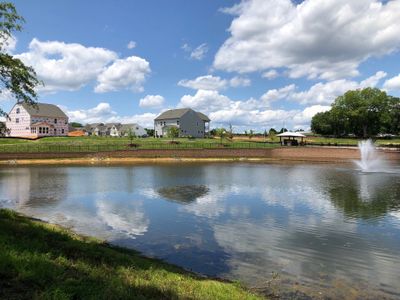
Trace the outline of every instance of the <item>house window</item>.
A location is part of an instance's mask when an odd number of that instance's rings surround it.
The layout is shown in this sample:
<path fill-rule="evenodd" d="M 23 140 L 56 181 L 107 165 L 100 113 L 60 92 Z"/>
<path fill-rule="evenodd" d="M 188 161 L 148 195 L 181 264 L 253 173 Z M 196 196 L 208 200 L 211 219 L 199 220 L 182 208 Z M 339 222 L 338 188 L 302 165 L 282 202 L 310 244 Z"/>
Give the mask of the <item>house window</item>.
<path fill-rule="evenodd" d="M 57 133 L 57 129 L 55 127 L 54 131 L 54 135 L 58 134 Z"/>
<path fill-rule="evenodd" d="M 20 112 L 20 108 L 17 108 L 16 110 L 16 114 L 19 114 Z"/>
<path fill-rule="evenodd" d="M 54 119 L 54 123 L 57 124 L 57 119 Z"/>
<path fill-rule="evenodd" d="M 64 129 L 62 129 L 62 134 L 64 134 Z"/>
<path fill-rule="evenodd" d="M 16 118 L 15 122 L 16 120 L 16 123 L 19 123 L 19 118 Z"/>
<path fill-rule="evenodd" d="M 49 128 L 47 126 L 46 130 L 46 134 L 50 133 L 49 132 Z"/>
<path fill-rule="evenodd" d="M 39 134 L 43 133 L 42 132 L 42 127 L 39 127 Z"/>
<path fill-rule="evenodd" d="M 177 125 L 179 125 L 179 120 L 177 120 Z"/>

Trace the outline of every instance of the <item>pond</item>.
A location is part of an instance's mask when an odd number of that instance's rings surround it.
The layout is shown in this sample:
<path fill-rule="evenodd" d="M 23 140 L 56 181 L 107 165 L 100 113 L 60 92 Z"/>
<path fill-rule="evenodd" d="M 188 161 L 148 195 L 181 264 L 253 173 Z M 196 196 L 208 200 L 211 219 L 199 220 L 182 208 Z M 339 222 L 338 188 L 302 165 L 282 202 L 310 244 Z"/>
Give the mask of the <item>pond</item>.
<path fill-rule="evenodd" d="M 71 228 L 77 232 L 105 239 L 115 244 L 136 249 L 147 255 L 160 258 L 196 272 L 241 281 L 252 287 L 282 295 L 291 289 L 318 298 L 329 297 L 400 298 L 400 173 L 361 173 L 349 165 L 218 163 L 213 164 L 181 163 L 179 164 L 106 166 L 56 166 L 0 167 L 0 206 L 12 208 L 23 213 Z"/>

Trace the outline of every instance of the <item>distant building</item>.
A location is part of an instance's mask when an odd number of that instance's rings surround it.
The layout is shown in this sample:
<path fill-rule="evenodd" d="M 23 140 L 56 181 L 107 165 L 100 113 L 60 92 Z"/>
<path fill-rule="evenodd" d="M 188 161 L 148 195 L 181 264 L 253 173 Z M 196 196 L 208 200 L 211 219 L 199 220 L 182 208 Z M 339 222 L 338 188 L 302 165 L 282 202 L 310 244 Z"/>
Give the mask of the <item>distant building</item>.
<path fill-rule="evenodd" d="M 147 136 L 147 134 L 144 128 L 136 123 L 132 124 L 110 123 L 102 124 L 104 123 L 95 123 L 93 124 L 87 124 L 84 128 L 88 135 L 105 136 L 110 136 L 117 137 L 128 136 L 129 130 L 130 129 L 134 135 L 138 137 L 142 137 Z"/>
<path fill-rule="evenodd" d="M 34 105 L 30 105 L 26 103 L 17 103 L 11 110 L 6 120 L 7 136 L 14 137 L 23 137 L 32 138 L 50 136 L 67 136 L 69 127 L 68 124 L 68 116 L 57 106 L 52 104 L 38 103 Z"/>
<path fill-rule="evenodd" d="M 168 130 L 171 127 L 177 127 L 179 130 L 179 136 L 182 137 L 188 136 L 200 138 L 205 136 L 207 132 L 208 134 L 210 119 L 206 115 L 200 112 L 197 112 L 189 108 L 185 108 L 181 109 L 175 109 L 166 111 L 159 115 L 154 121 L 155 137 L 163 137 L 167 136 Z"/>
<path fill-rule="evenodd" d="M 128 136 L 129 132 L 130 129 L 134 135 L 138 137 L 143 137 L 147 136 L 147 133 L 145 129 L 141 126 L 135 123 L 131 124 L 122 124 L 122 125 L 119 129 L 119 135 L 122 136 Z"/>

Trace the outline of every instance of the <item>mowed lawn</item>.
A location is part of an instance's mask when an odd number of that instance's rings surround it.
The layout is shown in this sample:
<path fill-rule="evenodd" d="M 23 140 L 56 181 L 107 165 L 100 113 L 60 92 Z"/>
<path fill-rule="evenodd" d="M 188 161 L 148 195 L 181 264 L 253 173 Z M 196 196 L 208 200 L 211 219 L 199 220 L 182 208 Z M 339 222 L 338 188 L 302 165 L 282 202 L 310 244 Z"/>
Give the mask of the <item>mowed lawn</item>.
<path fill-rule="evenodd" d="M 132 145 L 128 137 L 105 137 L 89 136 L 87 137 L 48 137 L 35 140 L 8 138 L 0 138 L 0 152 L 87 152 L 123 150 L 136 149 L 193 149 L 197 148 L 201 149 L 218 148 L 266 148 L 279 146 L 277 144 L 265 143 L 265 141 L 261 141 L 254 139 L 249 139 L 245 141 L 238 141 L 226 139 L 214 138 L 193 139 L 183 138 L 177 138 L 173 140 L 166 138 L 136 138 L 132 140 Z"/>
<path fill-rule="evenodd" d="M 0 138 L 0 152 L 5 152 L 9 153 L 18 152 L 93 152 L 123 150 L 144 149 L 201 149 L 224 148 L 243 149 L 280 147 L 278 136 L 273 138 L 258 136 L 249 137 L 247 136 L 236 136 L 232 139 L 208 138 L 199 139 L 177 138 L 173 140 L 166 138 L 135 138 L 132 142 L 126 137 L 108 137 L 88 136 L 86 137 L 49 137 L 33 140 L 10 138 Z M 306 140 L 308 145 L 335 146 L 347 145 L 350 146 L 356 146 L 360 140 L 355 138 L 332 138 L 309 136 Z M 400 147 L 400 139 L 374 139 L 375 145 Z"/>
<path fill-rule="evenodd" d="M 230 283 L 201 277 L 177 267 L 158 260 L 144 257 L 135 251 L 111 246 L 93 238 L 82 237 L 64 228 L 25 217 L 9 210 L 0 209 L 0 299 L 157 299 L 259 299 L 259 297 L 247 291 L 237 283 Z"/>

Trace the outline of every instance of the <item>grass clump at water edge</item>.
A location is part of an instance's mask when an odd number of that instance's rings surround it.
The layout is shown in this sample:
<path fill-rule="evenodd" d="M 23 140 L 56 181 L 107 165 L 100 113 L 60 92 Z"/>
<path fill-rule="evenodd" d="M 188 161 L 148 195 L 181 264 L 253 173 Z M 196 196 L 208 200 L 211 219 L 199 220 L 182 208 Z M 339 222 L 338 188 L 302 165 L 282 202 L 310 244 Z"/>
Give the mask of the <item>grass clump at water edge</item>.
<path fill-rule="evenodd" d="M 9 210 L 0 209 L 0 299 L 258 299 L 258 297 L 245 290 L 237 284 L 217 281 L 212 279 L 203 278 L 174 266 L 155 259 L 145 258 L 135 251 L 111 246 L 95 239 L 81 236 L 73 233 L 66 229 L 26 217 Z"/>

